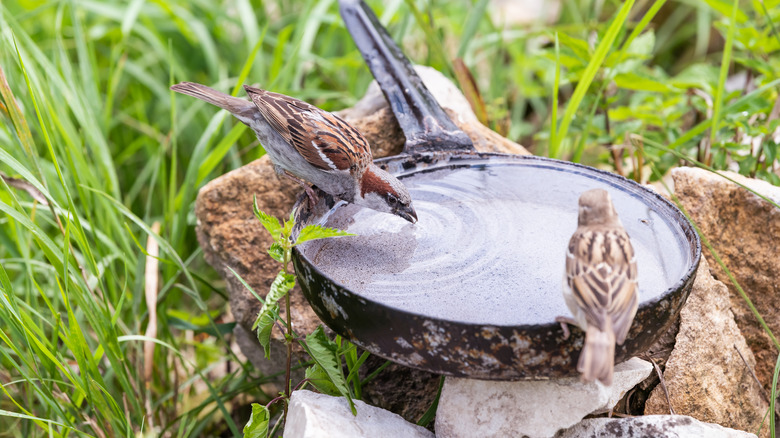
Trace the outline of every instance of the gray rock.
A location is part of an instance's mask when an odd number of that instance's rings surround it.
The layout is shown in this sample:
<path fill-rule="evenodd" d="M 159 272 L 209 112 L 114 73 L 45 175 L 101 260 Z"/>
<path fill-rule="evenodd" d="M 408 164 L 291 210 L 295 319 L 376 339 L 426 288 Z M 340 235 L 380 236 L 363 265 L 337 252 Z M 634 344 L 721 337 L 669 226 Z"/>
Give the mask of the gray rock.
<path fill-rule="evenodd" d="M 718 424 L 742 430 L 757 430 L 767 410 L 767 404 L 762 398 L 760 385 L 756 382 L 747 366 L 755 367 L 755 359 L 735 322 L 726 285 L 712 278 L 707 261 L 703 257 L 690 295 L 680 314 L 680 325 L 674 348 L 668 360 L 663 374 L 670 400 L 676 414 L 689 415 L 699 420 Z M 669 404 L 661 386 L 657 385 L 645 404 L 645 414 L 669 414 Z"/>
<path fill-rule="evenodd" d="M 715 424 L 701 422 L 691 417 L 679 415 L 652 415 L 630 418 L 599 418 L 587 419 L 570 428 L 555 435 L 555 438 L 578 438 L 582 437 L 597 438 L 656 438 L 660 437 L 671 438 L 756 438 L 755 434 L 733 429 L 726 428 Z"/>
<path fill-rule="evenodd" d="M 675 194 L 724 262 L 774 333 L 780 332 L 780 260 L 776 252 L 780 243 L 780 209 L 739 186 L 735 182 L 751 188 L 776 203 L 780 202 L 780 188 L 760 180 L 748 178 L 732 172 L 722 172 L 723 177 L 698 168 L 677 168 L 672 173 Z M 778 352 L 738 291 L 731 283 L 725 272 L 714 260 L 708 251 L 703 248 L 702 255 L 707 258 L 713 276 L 728 286 L 732 312 L 738 326 L 756 360 L 755 371 L 766 392 L 771 390 L 772 375 Z"/>
<path fill-rule="evenodd" d="M 305 390 L 299 390 L 292 393 L 287 420 L 284 431 L 284 438 L 329 438 L 333 437 L 348 438 L 394 438 L 398 437 L 419 438 L 433 438 L 434 434 L 424 428 L 408 422 L 398 415 L 382 409 L 367 404 L 361 401 L 355 401 L 358 416 L 353 416 L 346 399 L 339 397 L 334 397 Z"/>
<path fill-rule="evenodd" d="M 438 407 L 435 427 L 438 437 L 445 438 L 484 436 L 527 436 L 531 438 L 547 438 L 553 436 L 558 430 L 570 427 L 589 414 L 610 410 L 625 393 L 647 377 L 653 368 L 650 363 L 637 358 L 616 365 L 613 386 L 607 387 L 598 382 L 584 383 L 577 377 L 548 380 L 506 382 L 451 378 L 446 378 Z"/>

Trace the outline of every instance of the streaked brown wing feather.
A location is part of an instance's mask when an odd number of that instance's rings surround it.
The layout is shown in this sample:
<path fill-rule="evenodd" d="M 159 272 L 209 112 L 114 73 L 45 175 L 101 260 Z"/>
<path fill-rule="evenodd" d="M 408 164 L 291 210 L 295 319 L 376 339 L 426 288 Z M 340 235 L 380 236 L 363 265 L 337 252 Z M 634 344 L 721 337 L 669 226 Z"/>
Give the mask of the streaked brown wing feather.
<path fill-rule="evenodd" d="M 253 101 L 269 124 L 305 158 L 312 165 L 323 170 L 340 171 L 352 171 L 366 166 L 371 162 L 372 158 L 368 142 L 357 130 L 340 118 L 305 102 L 283 95 L 251 87 L 245 87 Z"/>
<path fill-rule="evenodd" d="M 596 326 L 601 330 L 607 330 L 611 326 L 615 333 L 617 342 L 621 344 L 625 339 L 636 311 L 638 303 L 637 282 L 636 284 L 637 270 L 635 256 L 628 236 L 622 228 L 602 228 L 580 228 L 571 238 L 566 263 L 567 281 L 579 306 L 584 311 L 588 324 Z"/>

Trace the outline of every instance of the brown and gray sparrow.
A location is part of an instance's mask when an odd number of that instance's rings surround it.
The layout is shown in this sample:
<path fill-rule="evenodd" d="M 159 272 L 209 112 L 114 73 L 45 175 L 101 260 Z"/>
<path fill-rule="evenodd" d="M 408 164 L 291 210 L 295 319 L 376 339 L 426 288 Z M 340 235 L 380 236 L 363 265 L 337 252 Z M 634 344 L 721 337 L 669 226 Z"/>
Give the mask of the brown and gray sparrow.
<path fill-rule="evenodd" d="M 574 316 L 574 322 L 586 333 L 585 344 L 581 352 L 577 368 L 586 382 L 597 379 L 606 385 L 611 385 L 613 377 L 615 344 L 623 344 L 636 313 L 638 304 L 637 269 L 635 254 L 628 235 L 622 225 L 607 191 L 599 189 L 585 191 L 579 198 L 578 228 L 570 239 L 567 251 L 563 289 L 566 304 Z"/>
<path fill-rule="evenodd" d="M 243 86 L 252 101 L 231 96 L 197 83 L 185 82 L 171 86 L 172 90 L 200 99 L 228 111 L 254 131 L 273 163 L 277 172 L 288 176 L 302 184 L 313 201 L 313 192 L 303 181 L 307 181 L 327 193 L 342 200 L 379 211 L 394 214 L 414 223 L 418 220 L 408 190 L 399 180 L 374 164 L 368 142 L 356 129 L 335 115 L 292 97 L 248 86 Z"/>

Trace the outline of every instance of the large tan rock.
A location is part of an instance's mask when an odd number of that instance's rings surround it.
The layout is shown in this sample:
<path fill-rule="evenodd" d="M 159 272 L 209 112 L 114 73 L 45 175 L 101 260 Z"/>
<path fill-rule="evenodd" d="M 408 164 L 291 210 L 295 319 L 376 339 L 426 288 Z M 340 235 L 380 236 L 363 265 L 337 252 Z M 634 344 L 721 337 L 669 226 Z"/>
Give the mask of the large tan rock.
<path fill-rule="evenodd" d="M 663 376 L 674 412 L 681 415 L 688 415 L 702 421 L 751 432 L 757 431 L 767 408 L 767 402 L 762 398 L 760 386 L 751 375 L 749 368 L 755 367 L 755 359 L 735 322 L 726 286 L 712 277 L 706 260 L 702 259 L 692 291 L 680 314 L 680 323 L 675 346 L 667 362 Z M 652 392 L 645 406 L 645 414 L 669 414 L 669 406 L 662 388 L 659 384 Z"/>
<path fill-rule="evenodd" d="M 207 262 L 215 268 L 226 282 L 232 312 L 237 322 L 236 337 L 242 351 L 258 369 L 266 373 L 283 370 L 285 355 L 280 343 L 272 344 L 272 361 L 265 360 L 251 327 L 261 307 L 260 303 L 227 268 L 232 268 L 263 298 L 280 267 L 266 252 L 271 243 L 271 238 L 252 214 L 252 197 L 256 194 L 259 207 L 266 212 L 280 218 L 288 216 L 297 195 L 301 190 L 297 184 L 276 175 L 267 156 L 215 179 L 201 188 L 196 202 L 197 236 Z M 394 374 L 393 385 L 381 386 L 386 378 L 378 378 L 365 391 L 366 397 L 381 407 L 394 410 L 410 420 L 416 421 L 432 402 L 438 383 L 438 376 L 414 370 L 391 372 L 396 368 L 390 367 L 383 372 Z M 473 140 L 478 150 L 524 154 L 529 153 L 521 146 L 502 137 L 479 123 L 462 95 L 455 86 L 440 73 L 430 68 L 417 67 L 429 89 L 452 118 Z M 400 153 L 406 140 L 379 89 L 373 84 L 362 100 L 353 108 L 344 110 L 339 113 L 366 136 L 376 158 Z M 291 292 L 293 327 L 299 334 L 310 333 L 320 322 L 305 300 L 298 287 Z M 402 405 L 394 395 L 387 393 L 392 387 L 400 394 L 408 393 L 421 394 Z M 281 332 L 274 328 L 273 339 L 282 340 Z M 297 349 L 298 358 L 302 358 L 302 353 Z"/>
<path fill-rule="evenodd" d="M 780 335 L 780 257 L 777 252 L 780 247 L 780 210 L 766 201 L 722 177 L 698 168 L 679 168 L 672 172 L 676 194 L 685 208 L 735 277 L 775 335 Z M 707 250 L 703 248 L 703 253 L 709 262 L 712 273 L 717 279 L 723 281 L 729 289 L 732 309 L 738 325 L 757 361 L 756 374 L 768 392 L 771 385 L 771 377 L 778 352 L 745 302 L 722 269 L 713 259 Z M 780 188 L 763 181 L 747 178 L 732 172 L 723 172 L 729 177 L 771 199 L 776 203 L 780 202 Z"/>

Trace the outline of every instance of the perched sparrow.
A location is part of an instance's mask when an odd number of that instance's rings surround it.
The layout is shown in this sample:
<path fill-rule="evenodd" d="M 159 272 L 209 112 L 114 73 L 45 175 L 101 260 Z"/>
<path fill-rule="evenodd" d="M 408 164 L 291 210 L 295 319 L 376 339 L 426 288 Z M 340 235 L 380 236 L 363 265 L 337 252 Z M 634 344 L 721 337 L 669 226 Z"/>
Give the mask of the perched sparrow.
<path fill-rule="evenodd" d="M 309 104 L 291 97 L 248 86 L 243 86 L 252 101 L 231 96 L 197 83 L 184 82 L 171 86 L 172 90 L 198 98 L 228 111 L 253 130 L 268 154 L 278 173 L 287 175 L 303 185 L 312 201 L 314 192 L 303 181 L 308 181 L 330 195 L 351 203 L 399 216 L 413 223 L 418 220 L 407 188 L 397 179 L 374 164 L 368 142 L 357 130 L 338 117 Z"/>
<path fill-rule="evenodd" d="M 637 268 L 634 252 L 630 240 L 619 219 L 608 193 L 604 190 L 596 189 L 584 192 L 579 199 L 578 227 L 570 240 L 567 253 L 563 288 L 565 301 L 574 316 L 574 322 L 586 332 L 585 344 L 581 352 L 577 368 L 587 382 L 597 379 L 606 385 L 611 385 L 613 376 L 615 343 L 622 345 L 626 337 L 638 307 Z"/>

